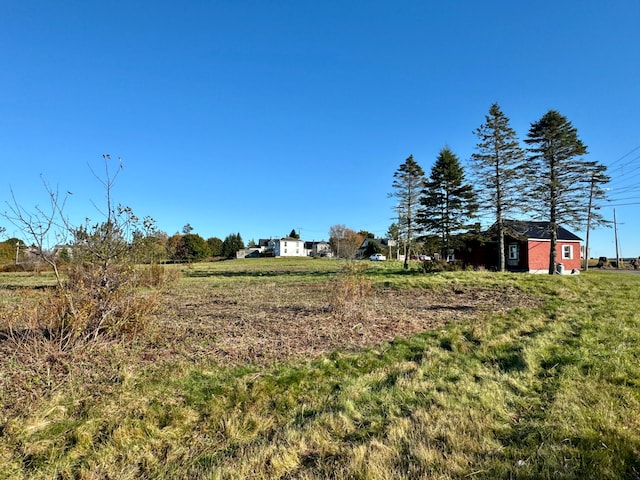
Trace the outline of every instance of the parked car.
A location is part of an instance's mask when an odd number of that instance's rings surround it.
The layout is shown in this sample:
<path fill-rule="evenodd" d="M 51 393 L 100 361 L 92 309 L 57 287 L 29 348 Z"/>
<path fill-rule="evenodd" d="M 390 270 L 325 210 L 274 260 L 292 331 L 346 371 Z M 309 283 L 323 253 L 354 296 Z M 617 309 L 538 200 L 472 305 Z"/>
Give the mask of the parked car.
<path fill-rule="evenodd" d="M 369 257 L 371 261 L 385 261 L 387 257 L 379 253 L 375 253 L 377 254 L 374 254 Z"/>

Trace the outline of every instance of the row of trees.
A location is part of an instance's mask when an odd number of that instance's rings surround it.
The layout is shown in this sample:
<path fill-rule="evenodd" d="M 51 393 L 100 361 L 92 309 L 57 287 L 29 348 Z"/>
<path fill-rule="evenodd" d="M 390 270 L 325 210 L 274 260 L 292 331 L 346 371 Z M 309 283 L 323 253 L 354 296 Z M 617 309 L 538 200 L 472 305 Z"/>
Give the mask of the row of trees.
<path fill-rule="evenodd" d="M 555 272 L 557 262 L 556 253 L 558 225 L 562 223 L 577 229 L 587 225 L 587 249 L 588 245 L 588 230 L 596 224 L 607 224 L 597 210 L 605 195 L 604 185 L 610 180 L 606 173 L 606 167 L 598 162 L 585 160 L 587 148 L 579 138 L 576 129 L 568 119 L 555 110 L 550 110 L 539 120 L 532 123 L 523 148 L 507 117 L 497 103 L 492 105 L 484 123 L 474 132 L 479 140 L 470 162 L 474 182 L 467 181 L 464 169 L 456 155 L 447 146 L 441 150 L 428 176 L 410 155 L 394 174 L 392 196 L 398 200 L 395 206 L 398 222 L 395 227 L 405 246 L 405 269 L 412 250 L 412 242 L 422 235 L 436 235 L 439 240 L 439 248 L 444 257 L 454 247 L 458 233 L 480 229 L 477 220 L 481 215 L 493 219 L 499 241 L 499 270 L 505 270 L 504 220 L 510 217 L 524 216 L 549 222 L 550 238 L 549 273 Z"/>
<path fill-rule="evenodd" d="M 164 232 L 155 230 L 147 235 L 136 237 L 132 242 L 141 244 L 142 248 L 138 248 L 141 257 L 137 259 L 140 263 L 191 262 L 211 257 L 233 257 L 238 250 L 245 248 L 245 246 L 240 233 L 230 234 L 223 240 L 217 237 L 205 239 L 198 234 L 192 233 L 192 229 L 184 228 L 182 234 L 176 233 L 170 237 Z"/>
<path fill-rule="evenodd" d="M 156 263 L 173 262 L 180 263 L 197 261 L 213 257 L 233 258 L 239 250 L 256 246 L 256 242 L 251 240 L 245 245 L 240 233 L 231 233 L 223 240 L 217 237 L 213 237 L 205 239 L 198 234 L 193 232 L 193 228 L 190 224 L 186 224 L 180 233 L 169 236 L 164 232 L 155 230 L 150 234 L 135 240 L 144 243 L 144 248 L 139 249 L 143 253 L 139 261 L 143 263 Z M 301 239 L 299 234 L 293 228 L 287 238 Z"/>
<path fill-rule="evenodd" d="M 134 253 L 136 263 L 147 263 L 147 264 L 172 262 L 176 263 L 191 262 L 213 257 L 234 257 L 238 250 L 245 248 L 241 235 L 237 233 L 228 235 L 224 240 L 216 237 L 205 239 L 198 234 L 190 233 L 177 233 L 171 236 L 161 231 L 153 229 L 149 231 L 140 230 L 133 233 L 129 245 L 129 250 Z M 33 241 L 28 242 L 15 238 L 11 238 L 0 243 L 0 263 L 23 263 L 31 252 L 40 252 L 39 247 Z M 52 251 L 62 260 L 68 259 L 70 255 L 69 250 L 73 250 L 75 246 L 55 247 Z M 35 258 L 28 257 L 34 261 L 41 257 L 39 253 L 35 253 Z M 83 233 L 79 230 L 78 237 Z"/>

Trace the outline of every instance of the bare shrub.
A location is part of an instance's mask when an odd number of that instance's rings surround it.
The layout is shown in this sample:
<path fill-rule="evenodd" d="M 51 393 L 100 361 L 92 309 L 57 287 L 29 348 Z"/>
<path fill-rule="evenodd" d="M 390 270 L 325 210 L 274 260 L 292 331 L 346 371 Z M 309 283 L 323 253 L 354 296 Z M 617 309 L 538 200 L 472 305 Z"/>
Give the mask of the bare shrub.
<path fill-rule="evenodd" d="M 18 305 L 4 314 L 2 329 L 8 338 L 17 344 L 30 342 L 40 337 L 57 345 L 60 350 L 67 350 L 77 345 L 100 339 L 106 340 L 132 336 L 145 331 L 147 325 L 159 302 L 156 292 L 143 293 L 139 291 L 132 269 L 128 266 L 112 265 L 106 273 L 97 271 L 89 265 L 72 265 L 62 287 L 56 286 L 45 291 L 35 304 Z M 108 278 L 107 283 L 103 283 L 103 278 Z"/>
<path fill-rule="evenodd" d="M 106 190 L 106 209 L 100 210 L 105 216 L 104 221 L 92 223 L 88 218 L 83 226 L 72 226 L 63 212 L 66 199 L 61 200 L 57 192 L 44 183 L 51 202 L 47 211 L 37 207 L 35 212 L 26 212 L 15 199 L 10 207 L 12 213 L 8 218 L 25 232 L 36 247 L 39 255 L 54 271 L 57 287 L 49 290 L 38 306 L 38 325 L 30 325 L 34 332 L 39 331 L 47 338 L 55 341 L 63 349 L 67 349 L 79 342 L 85 342 L 102 338 L 113 339 L 143 331 L 156 303 L 153 295 L 139 293 L 139 276 L 136 271 L 135 260 L 138 256 L 137 249 L 144 243 L 135 241 L 154 229 L 153 220 L 148 217 L 140 221 L 129 207 L 119 205 L 114 208 L 111 198 L 111 191 L 120 169 L 113 175 L 109 169 L 110 156 L 104 155 L 105 171 L 104 178 L 94 174 Z M 48 248 L 47 243 L 52 236 L 65 242 L 64 250 L 71 253 L 62 258 L 57 254 L 58 247 Z M 159 286 L 165 278 L 157 268 L 152 274 L 153 286 Z"/>
<path fill-rule="evenodd" d="M 134 266 L 126 263 L 110 264 L 105 270 L 95 268 L 92 264 L 71 264 L 66 283 L 67 292 L 55 295 L 59 305 L 58 317 L 60 321 L 59 330 L 61 334 L 66 335 L 68 329 L 71 334 L 86 340 L 100 336 L 117 337 L 138 333 L 144 330 L 149 317 L 153 312 L 157 303 L 155 295 L 137 292 L 137 276 L 134 271 Z M 67 301 L 64 296 L 71 294 L 71 301 Z M 70 305 L 74 306 L 74 311 L 70 310 Z"/>
<path fill-rule="evenodd" d="M 367 308 L 366 300 L 371 296 L 372 290 L 372 285 L 370 280 L 365 277 L 363 273 L 366 267 L 358 263 L 349 263 L 345 268 L 341 276 L 334 281 L 331 290 L 330 310 L 335 317 L 341 320 L 349 320 L 362 321 L 366 319 L 368 306 Z"/>

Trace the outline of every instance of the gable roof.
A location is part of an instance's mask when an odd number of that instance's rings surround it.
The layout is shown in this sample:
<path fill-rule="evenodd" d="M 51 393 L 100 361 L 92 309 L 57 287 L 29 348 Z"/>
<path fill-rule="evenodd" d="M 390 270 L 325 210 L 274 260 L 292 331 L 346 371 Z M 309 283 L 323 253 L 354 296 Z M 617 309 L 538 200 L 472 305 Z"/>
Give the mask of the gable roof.
<path fill-rule="evenodd" d="M 305 241 L 304 244 L 305 248 L 311 249 L 317 246 L 324 245 L 329 245 L 329 243 L 323 240 L 321 241 Z"/>
<path fill-rule="evenodd" d="M 504 220 L 505 232 L 515 237 L 544 240 L 551 240 L 551 235 L 550 222 L 515 220 Z M 562 226 L 558 226 L 557 233 L 557 239 L 561 241 L 581 241 L 582 239 L 566 229 Z M 495 230 L 495 225 L 489 230 Z"/>
<path fill-rule="evenodd" d="M 368 237 L 363 240 L 363 241 L 359 248 L 360 249 L 365 249 L 370 242 L 376 243 L 379 247 L 388 247 L 390 244 L 390 239 L 386 238 L 372 238 Z M 391 240 L 392 244 L 393 246 L 393 240 Z"/>

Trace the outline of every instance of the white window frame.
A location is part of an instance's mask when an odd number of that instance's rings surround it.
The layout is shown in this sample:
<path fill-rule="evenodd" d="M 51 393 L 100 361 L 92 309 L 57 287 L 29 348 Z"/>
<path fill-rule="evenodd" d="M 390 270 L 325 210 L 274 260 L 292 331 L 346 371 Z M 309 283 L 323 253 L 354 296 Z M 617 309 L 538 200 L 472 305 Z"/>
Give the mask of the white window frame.
<path fill-rule="evenodd" d="M 573 259 L 573 245 L 568 244 L 564 244 L 563 246 L 562 244 L 562 259 Z"/>

